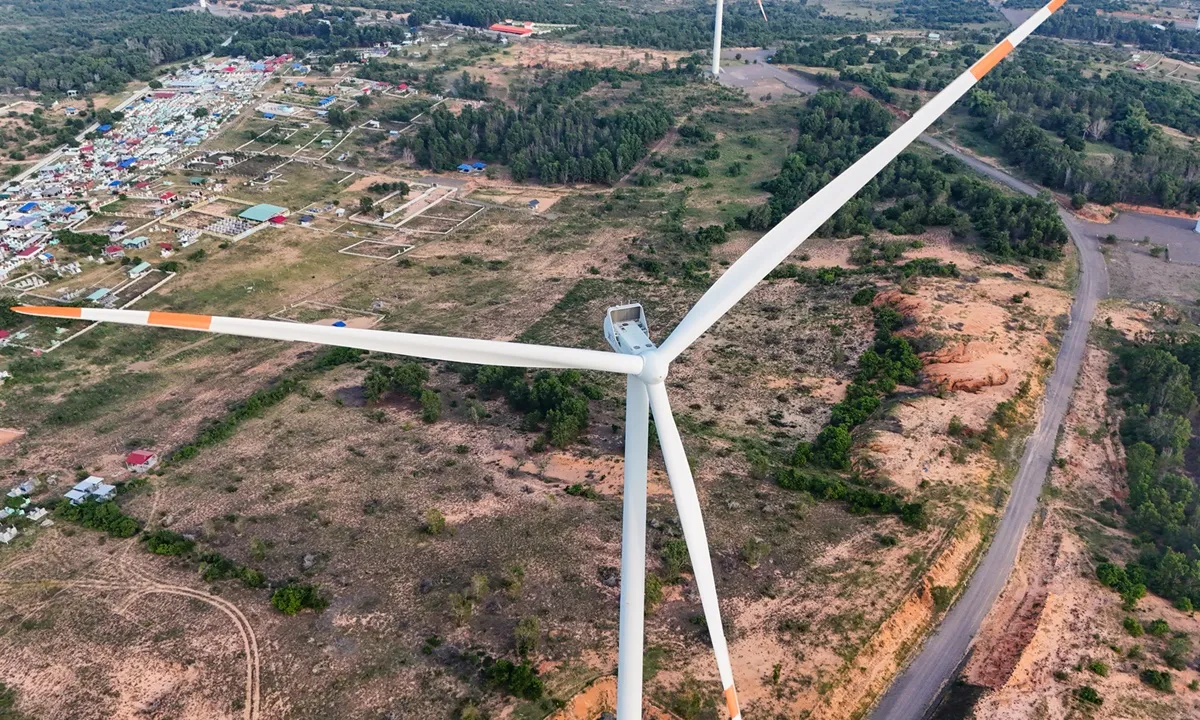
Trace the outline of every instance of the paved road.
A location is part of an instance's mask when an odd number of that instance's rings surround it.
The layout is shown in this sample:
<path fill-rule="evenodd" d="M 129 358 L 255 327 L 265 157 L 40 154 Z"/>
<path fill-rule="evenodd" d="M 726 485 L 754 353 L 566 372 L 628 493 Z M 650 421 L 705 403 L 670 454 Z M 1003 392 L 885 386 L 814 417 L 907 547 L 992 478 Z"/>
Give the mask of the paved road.
<path fill-rule="evenodd" d="M 922 648 L 920 653 L 895 681 L 871 715 L 873 720 L 922 720 L 965 658 L 981 624 L 1001 592 L 1013 568 L 1024 533 L 1034 513 L 1054 449 L 1058 429 L 1063 420 L 1086 349 L 1089 329 L 1098 300 L 1107 293 L 1107 270 L 1097 242 L 1069 212 L 1059 211 L 1079 252 L 1081 273 L 1070 319 L 1044 399 L 1040 421 L 1027 442 L 1008 503 L 993 540 L 963 594 Z M 962 154 L 935 138 L 921 137 L 927 144 L 957 156 L 977 171 L 1026 194 L 1036 195 L 1038 189 L 974 158 Z"/>

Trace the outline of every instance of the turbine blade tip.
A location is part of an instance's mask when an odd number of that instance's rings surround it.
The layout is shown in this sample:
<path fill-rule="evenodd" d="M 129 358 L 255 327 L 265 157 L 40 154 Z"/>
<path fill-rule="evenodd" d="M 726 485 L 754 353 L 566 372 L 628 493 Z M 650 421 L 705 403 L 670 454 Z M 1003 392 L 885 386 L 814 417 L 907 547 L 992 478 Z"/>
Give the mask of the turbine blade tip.
<path fill-rule="evenodd" d="M 14 306 L 9 309 L 20 314 L 36 316 L 67 318 L 82 318 L 82 309 L 75 307 L 35 306 Z"/>

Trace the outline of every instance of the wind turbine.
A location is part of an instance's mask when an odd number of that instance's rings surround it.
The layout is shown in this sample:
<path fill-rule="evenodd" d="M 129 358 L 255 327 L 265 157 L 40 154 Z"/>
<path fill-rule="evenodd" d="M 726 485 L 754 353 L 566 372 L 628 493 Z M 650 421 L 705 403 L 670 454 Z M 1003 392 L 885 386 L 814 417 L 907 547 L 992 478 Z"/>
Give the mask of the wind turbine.
<path fill-rule="evenodd" d="M 534 368 L 574 368 L 627 375 L 627 386 L 619 636 L 617 713 L 621 720 L 641 718 L 648 446 L 648 415 L 652 414 L 700 597 L 730 718 L 742 717 L 720 614 L 714 576 L 696 488 L 664 383 L 672 362 L 757 285 L 839 209 L 1067 0 L 1052 0 L 926 104 L 903 125 L 769 231 L 711 286 L 660 346 L 653 343 L 641 304 L 610 307 L 604 320 L 604 336 L 614 352 L 269 321 L 165 312 L 62 307 L 14 307 L 15 311 L 28 315 L 151 326 L 331 345 L 435 360 Z"/>
<path fill-rule="evenodd" d="M 712 59 L 712 74 L 715 78 L 719 76 L 720 68 L 720 54 L 722 46 L 723 12 L 724 0 L 717 0 L 716 5 Z M 762 0 L 756 0 L 765 22 L 767 22 L 767 18 Z"/>

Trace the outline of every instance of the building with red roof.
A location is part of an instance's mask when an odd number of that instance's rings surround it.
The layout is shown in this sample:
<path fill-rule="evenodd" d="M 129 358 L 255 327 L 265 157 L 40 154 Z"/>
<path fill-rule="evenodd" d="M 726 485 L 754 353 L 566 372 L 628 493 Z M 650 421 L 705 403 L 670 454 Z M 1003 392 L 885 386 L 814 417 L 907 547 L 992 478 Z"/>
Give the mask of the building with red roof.
<path fill-rule="evenodd" d="M 495 23 L 488 28 L 493 31 L 521 36 L 525 36 L 532 35 L 534 31 L 531 27 L 516 26 L 500 23 Z"/>
<path fill-rule="evenodd" d="M 135 450 L 127 455 L 125 459 L 125 463 L 131 472 L 144 472 L 150 469 L 158 463 L 157 453 L 147 450 Z"/>

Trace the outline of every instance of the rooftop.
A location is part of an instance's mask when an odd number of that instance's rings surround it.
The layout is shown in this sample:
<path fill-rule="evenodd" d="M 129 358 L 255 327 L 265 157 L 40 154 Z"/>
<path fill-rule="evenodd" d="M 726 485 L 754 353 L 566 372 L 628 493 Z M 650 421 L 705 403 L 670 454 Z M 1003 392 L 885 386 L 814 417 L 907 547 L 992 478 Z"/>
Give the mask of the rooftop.
<path fill-rule="evenodd" d="M 278 215 L 285 214 L 288 212 L 286 208 L 269 204 L 261 204 L 248 208 L 239 215 L 240 218 L 254 222 L 266 222 Z"/>

